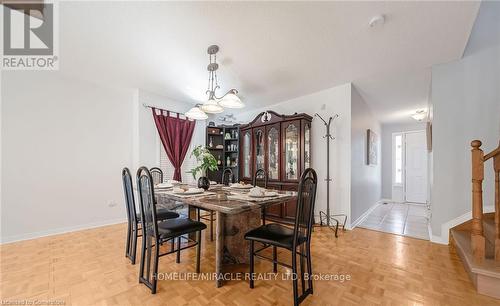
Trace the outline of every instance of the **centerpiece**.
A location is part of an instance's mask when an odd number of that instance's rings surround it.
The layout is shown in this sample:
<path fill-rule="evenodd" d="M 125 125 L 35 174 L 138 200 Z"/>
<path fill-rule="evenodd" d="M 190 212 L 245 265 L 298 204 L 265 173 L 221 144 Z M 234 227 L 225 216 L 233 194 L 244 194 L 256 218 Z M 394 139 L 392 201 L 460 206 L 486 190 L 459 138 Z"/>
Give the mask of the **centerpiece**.
<path fill-rule="evenodd" d="M 187 172 L 192 174 L 195 180 L 198 173 L 202 174 L 198 179 L 198 188 L 203 188 L 204 190 L 208 190 L 210 185 L 210 181 L 207 177 L 207 170 L 216 171 L 217 169 L 217 161 L 216 159 L 205 146 L 198 145 L 194 148 L 191 154 L 191 157 L 194 156 L 198 164 L 199 165 Z"/>

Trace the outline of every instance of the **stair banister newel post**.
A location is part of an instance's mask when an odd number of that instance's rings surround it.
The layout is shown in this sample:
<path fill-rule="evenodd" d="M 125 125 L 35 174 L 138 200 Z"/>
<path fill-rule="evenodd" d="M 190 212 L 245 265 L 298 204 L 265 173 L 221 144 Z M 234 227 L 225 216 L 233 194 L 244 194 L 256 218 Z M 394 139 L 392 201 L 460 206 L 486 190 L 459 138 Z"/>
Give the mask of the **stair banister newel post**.
<path fill-rule="evenodd" d="M 482 187 L 482 183 L 484 179 L 484 153 L 479 147 L 483 144 L 478 140 L 471 141 L 472 151 L 471 149 L 472 157 L 472 201 L 473 205 L 472 212 L 472 222 L 471 241 L 474 259 L 477 261 L 482 261 L 485 257 L 485 238 L 483 232 L 483 226 L 482 222 L 483 210 Z"/>

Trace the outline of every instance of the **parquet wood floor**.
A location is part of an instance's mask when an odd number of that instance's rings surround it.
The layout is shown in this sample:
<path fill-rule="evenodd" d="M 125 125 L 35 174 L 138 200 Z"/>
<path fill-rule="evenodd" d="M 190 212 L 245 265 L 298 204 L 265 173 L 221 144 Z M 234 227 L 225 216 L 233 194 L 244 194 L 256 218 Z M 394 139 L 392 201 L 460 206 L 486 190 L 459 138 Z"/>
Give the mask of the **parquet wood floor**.
<path fill-rule="evenodd" d="M 246 281 L 228 281 L 222 288 L 216 289 L 212 280 L 194 281 L 159 281 L 158 293 L 154 295 L 143 285 L 138 284 L 138 274 L 139 264 L 132 266 L 124 256 L 125 224 L 115 225 L 10 244 L 1 245 L 1 266 L 0 295 L 3 302 L 17 300 L 55 300 L 64 301 L 66 305 L 292 305 L 292 283 L 286 280 L 256 281 L 256 289 L 250 290 Z M 314 281 L 314 294 L 306 299 L 302 305 L 500 305 L 500 301 L 476 293 L 458 256 L 452 248 L 420 240 L 358 228 L 344 233 L 336 240 L 329 229 L 316 229 L 313 234 L 312 247 L 313 273 L 335 274 L 339 273 L 351 275 L 350 281 Z M 194 272 L 195 248 L 182 252 L 181 264 L 175 264 L 174 255 L 160 258 L 159 272 Z M 214 243 L 204 239 L 201 267 L 203 272 L 214 272 Z M 256 272 L 271 272 L 273 264 L 257 259 Z M 234 270 L 246 271 L 246 267 L 239 267 Z M 279 272 L 286 273 L 286 269 L 280 267 Z M 285 257 L 284 253 L 279 253 L 280 259 Z"/>

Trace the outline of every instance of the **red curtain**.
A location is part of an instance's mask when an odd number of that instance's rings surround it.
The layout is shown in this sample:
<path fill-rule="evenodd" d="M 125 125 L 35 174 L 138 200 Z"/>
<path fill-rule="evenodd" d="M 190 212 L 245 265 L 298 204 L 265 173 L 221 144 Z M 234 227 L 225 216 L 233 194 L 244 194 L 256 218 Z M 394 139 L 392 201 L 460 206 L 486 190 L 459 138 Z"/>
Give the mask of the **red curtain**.
<path fill-rule="evenodd" d="M 169 111 L 159 110 L 152 108 L 153 116 L 162 143 L 168 157 L 175 169 L 173 179 L 180 181 L 182 180 L 181 171 L 181 165 L 187 153 L 193 134 L 195 126 L 195 121 L 191 121 L 187 119 L 180 119 L 177 113 L 175 117 L 171 116 Z"/>

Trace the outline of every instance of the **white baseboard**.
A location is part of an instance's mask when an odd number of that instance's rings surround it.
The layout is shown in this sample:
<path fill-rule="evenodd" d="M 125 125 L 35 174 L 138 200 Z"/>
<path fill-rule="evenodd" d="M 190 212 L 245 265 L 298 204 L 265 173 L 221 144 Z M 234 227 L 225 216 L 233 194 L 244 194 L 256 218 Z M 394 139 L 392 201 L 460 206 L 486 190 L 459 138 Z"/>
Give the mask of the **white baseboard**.
<path fill-rule="evenodd" d="M 98 222 L 96 222 L 79 225 L 54 229 L 43 231 L 36 232 L 10 236 L 2 237 L 1 238 L 0 244 L 4 244 L 33 239 L 49 236 L 72 232 L 82 230 L 90 229 L 104 226 L 117 224 L 127 222 L 126 218 L 118 218 L 120 219 L 115 219 Z"/>
<path fill-rule="evenodd" d="M 397 203 L 402 204 L 407 203 L 407 202 L 399 200 L 389 199 L 382 199 L 378 202 L 383 203 L 383 202 L 392 203 Z"/>
<path fill-rule="evenodd" d="M 380 205 L 382 205 L 381 203 L 385 201 L 386 200 L 380 200 L 366 211 L 357 219 L 355 221 L 351 222 L 350 229 L 354 229 L 356 227 L 366 219 L 370 213 Z"/>
<path fill-rule="evenodd" d="M 441 225 L 441 234 L 440 236 L 432 234 L 432 230 L 429 224 L 429 235 L 432 242 L 440 244 L 449 245 L 449 233 L 450 229 L 458 225 L 468 221 L 472 219 L 472 212 L 470 211 L 466 213 Z M 495 211 L 494 206 L 486 206 L 482 208 L 484 213 L 490 213 Z"/>

